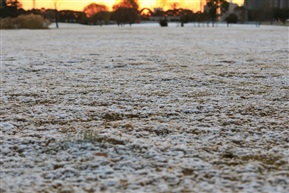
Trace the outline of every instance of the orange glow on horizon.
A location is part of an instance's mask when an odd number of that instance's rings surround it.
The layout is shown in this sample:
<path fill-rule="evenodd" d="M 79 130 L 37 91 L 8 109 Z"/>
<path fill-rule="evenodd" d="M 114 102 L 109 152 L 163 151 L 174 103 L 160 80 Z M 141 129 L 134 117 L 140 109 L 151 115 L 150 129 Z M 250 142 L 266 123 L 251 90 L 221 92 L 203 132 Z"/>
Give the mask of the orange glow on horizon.
<path fill-rule="evenodd" d="M 101 4 L 105 5 L 111 10 L 113 5 L 117 2 L 122 0 L 67 0 L 35 0 L 35 8 L 38 9 L 44 8 L 47 9 L 54 9 L 54 1 L 58 2 L 57 5 L 58 10 L 68 10 L 83 11 L 84 7 L 91 3 Z M 152 9 L 157 7 L 161 7 L 165 10 L 170 9 L 173 3 L 177 3 L 179 9 L 180 8 L 184 8 L 193 10 L 195 12 L 200 10 L 200 4 L 201 6 L 200 0 L 139 0 L 138 3 L 139 1 L 140 8 L 144 8 L 144 7 Z M 21 4 L 22 2 L 22 7 L 26 10 L 32 9 L 33 7 L 33 0 L 20 0 Z M 245 0 L 233 0 L 233 3 L 238 3 L 236 4 L 242 5 L 244 1 Z M 204 2 L 203 5 L 204 6 L 206 0 L 202 0 Z M 229 1 L 231 0 L 226 0 Z"/>

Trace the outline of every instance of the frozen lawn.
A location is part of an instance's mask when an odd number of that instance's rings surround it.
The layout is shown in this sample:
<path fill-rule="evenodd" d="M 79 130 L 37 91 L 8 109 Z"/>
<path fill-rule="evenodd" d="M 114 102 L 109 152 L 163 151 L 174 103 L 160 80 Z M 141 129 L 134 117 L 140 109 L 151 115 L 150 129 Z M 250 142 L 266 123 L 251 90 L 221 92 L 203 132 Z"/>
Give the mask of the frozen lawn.
<path fill-rule="evenodd" d="M 157 25 L 139 25 L 120 27 L 113 26 L 95 27 L 61 24 L 60 29 L 40 30 L 1 30 L 2 42 L 0 115 L 1 150 L 0 173 L 1 187 L 0 192 L 64 192 L 68 193 L 95 192 L 251 192 L 289 192 L 289 96 L 288 27 L 254 26 L 234 26 L 230 28 L 223 26 L 213 28 L 186 26 L 182 28 L 172 24 L 167 28 L 162 28 Z"/>

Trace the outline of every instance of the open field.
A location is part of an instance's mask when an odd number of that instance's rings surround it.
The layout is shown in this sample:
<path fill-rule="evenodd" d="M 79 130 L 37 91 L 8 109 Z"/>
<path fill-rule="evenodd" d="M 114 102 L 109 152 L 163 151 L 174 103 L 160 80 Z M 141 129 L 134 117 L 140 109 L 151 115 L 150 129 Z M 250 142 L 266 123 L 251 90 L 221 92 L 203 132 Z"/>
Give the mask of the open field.
<path fill-rule="evenodd" d="M 0 116 L 1 169 L 0 174 L 1 185 L 0 192 L 80 193 L 85 192 L 164 192 L 168 193 L 237 192 L 272 192 L 285 193 L 289 192 L 289 91 L 288 27 L 283 27 L 238 25 L 228 28 L 222 25 L 214 28 L 186 26 L 182 28 L 172 24 L 167 28 L 161 28 L 157 25 L 139 25 L 120 27 L 112 26 L 94 27 L 60 24 L 60 29 L 40 30 L 1 30 L 2 42 Z"/>

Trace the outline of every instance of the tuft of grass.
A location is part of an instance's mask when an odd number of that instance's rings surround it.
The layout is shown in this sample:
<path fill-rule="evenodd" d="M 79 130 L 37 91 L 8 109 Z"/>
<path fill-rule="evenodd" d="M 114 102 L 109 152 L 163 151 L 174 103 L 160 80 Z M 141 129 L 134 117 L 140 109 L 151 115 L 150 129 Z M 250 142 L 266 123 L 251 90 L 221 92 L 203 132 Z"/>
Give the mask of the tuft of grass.
<path fill-rule="evenodd" d="M 186 176 L 190 176 L 194 174 L 194 169 L 190 168 L 183 168 L 182 171 L 183 175 Z"/>
<path fill-rule="evenodd" d="M 122 140 L 106 136 L 99 136 L 99 134 L 96 130 L 92 129 L 83 129 L 81 132 L 72 134 L 67 134 L 66 139 L 65 141 L 69 142 L 84 143 L 98 143 L 103 144 L 120 145 L 125 145 L 125 142 Z"/>
<path fill-rule="evenodd" d="M 98 137 L 96 141 L 100 143 L 105 143 L 115 145 L 125 145 L 124 141 L 113 138 L 105 137 Z"/>
<path fill-rule="evenodd" d="M 49 20 L 43 18 L 42 16 L 38 15 L 31 14 L 29 15 L 21 15 L 15 18 L 6 18 L 0 19 L 0 29 L 48 29 L 48 28 L 50 24 Z"/>
<path fill-rule="evenodd" d="M 255 155 L 245 155 L 241 157 L 241 160 L 244 161 L 248 162 L 251 161 L 255 161 L 260 162 L 266 165 L 273 165 L 278 167 L 289 163 L 283 160 L 282 161 L 282 156 L 278 155 L 265 155 L 257 154 Z"/>
<path fill-rule="evenodd" d="M 115 113 L 106 113 L 102 115 L 102 119 L 106 121 L 107 122 L 116 121 L 124 119 L 123 118 L 121 114 Z"/>
<path fill-rule="evenodd" d="M 98 142 L 98 138 L 99 138 L 98 132 L 92 129 L 84 129 L 80 132 L 76 132 L 75 129 L 71 134 L 69 129 L 66 129 L 62 131 L 62 133 L 66 133 L 66 137 L 65 137 L 64 141 L 68 142 L 72 142 L 83 143 L 89 142 L 91 143 Z"/>
<path fill-rule="evenodd" d="M 232 159 L 237 157 L 232 150 L 227 150 L 225 151 L 221 154 L 222 159 L 223 158 Z"/>
<path fill-rule="evenodd" d="M 98 133 L 95 131 L 91 129 L 89 130 L 85 130 L 83 134 L 82 140 L 85 141 L 92 142 L 96 142 L 98 139 Z"/>

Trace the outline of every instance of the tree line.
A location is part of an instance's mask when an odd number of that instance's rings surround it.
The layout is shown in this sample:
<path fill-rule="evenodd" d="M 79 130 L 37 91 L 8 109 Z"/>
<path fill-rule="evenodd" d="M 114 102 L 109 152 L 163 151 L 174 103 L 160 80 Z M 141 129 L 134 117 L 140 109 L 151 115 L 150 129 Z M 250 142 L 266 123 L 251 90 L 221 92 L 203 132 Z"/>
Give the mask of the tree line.
<path fill-rule="evenodd" d="M 91 3 L 84 7 L 83 11 L 62 10 L 58 11 L 56 5 L 55 0 L 53 0 L 55 4 L 55 9 L 41 9 L 23 10 L 21 3 L 17 0 L 1 0 L 2 4 L 0 6 L 0 18 L 11 17 L 16 17 L 24 14 L 35 14 L 40 15 L 49 20 L 58 23 L 58 22 L 77 23 L 92 25 L 104 25 L 113 23 L 117 23 L 118 25 L 131 24 L 136 23 L 142 20 L 149 20 L 153 17 L 158 17 L 162 18 L 162 22 L 166 22 L 166 18 L 171 17 L 178 17 L 180 22 L 183 24 L 189 22 L 207 23 L 210 22 L 213 24 L 217 21 L 219 17 L 228 11 L 229 5 L 228 1 L 224 0 L 211 0 L 206 3 L 206 8 L 203 12 L 199 11 L 194 13 L 193 11 L 188 9 L 178 8 L 178 4 L 175 3 L 171 5 L 171 9 L 165 11 L 161 10 L 153 11 L 147 8 L 143 9 L 140 9 L 138 0 L 123 0 L 117 4 L 113 5 L 111 12 L 107 6 L 101 4 Z M 255 10 L 247 10 L 243 7 L 239 6 L 235 8 L 235 12 L 230 14 L 225 20 L 229 23 L 243 22 L 247 19 L 249 21 L 280 21 L 285 24 L 287 19 L 289 18 L 289 9 L 278 9 L 274 8 Z M 244 17 L 247 13 L 247 18 Z"/>

